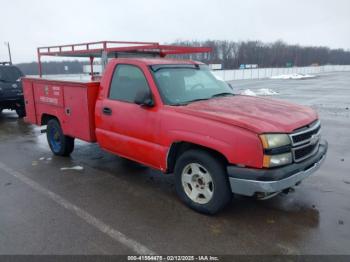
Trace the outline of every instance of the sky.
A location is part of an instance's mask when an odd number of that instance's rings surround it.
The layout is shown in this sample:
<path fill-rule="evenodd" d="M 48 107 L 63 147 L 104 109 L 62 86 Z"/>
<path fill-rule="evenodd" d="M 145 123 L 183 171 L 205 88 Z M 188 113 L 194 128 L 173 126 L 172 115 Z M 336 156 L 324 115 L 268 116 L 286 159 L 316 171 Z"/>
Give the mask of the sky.
<path fill-rule="evenodd" d="M 36 47 L 43 46 L 107 40 L 148 41 L 164 43 L 179 40 L 204 40 L 211 39 L 241 41 L 250 40 L 260 40 L 266 42 L 281 40 L 291 44 L 319 46 L 327 46 L 333 48 L 342 48 L 350 50 L 350 0 L 216 0 L 84 0 L 62 0 L 58 1 L 48 0 L 0 0 L 0 12 L 1 16 L 0 33 L 0 61 L 8 60 L 7 48 L 3 43 L 7 40 L 10 44 L 14 63 L 29 62 L 36 60 Z"/>

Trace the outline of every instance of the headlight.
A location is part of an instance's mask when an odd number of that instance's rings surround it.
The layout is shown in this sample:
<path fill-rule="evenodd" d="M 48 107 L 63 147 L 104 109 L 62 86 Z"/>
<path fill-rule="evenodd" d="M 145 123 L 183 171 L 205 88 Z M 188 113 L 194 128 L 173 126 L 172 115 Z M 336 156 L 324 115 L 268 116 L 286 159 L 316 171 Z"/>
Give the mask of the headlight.
<path fill-rule="evenodd" d="M 264 155 L 263 164 L 263 165 L 265 168 L 269 168 L 279 166 L 290 164 L 292 163 L 292 155 L 289 151 L 289 153 L 285 153 L 276 155 Z"/>
<path fill-rule="evenodd" d="M 264 150 L 263 167 L 268 168 L 290 164 L 293 162 L 292 153 L 290 152 L 290 148 L 287 147 L 291 145 L 290 137 L 286 134 L 264 134 L 259 136 L 260 137 Z"/>
<path fill-rule="evenodd" d="M 288 145 L 292 144 L 291 143 L 291 141 L 288 135 L 286 134 L 264 134 L 259 136 L 262 142 L 264 149 L 269 149 L 276 148 Z"/>

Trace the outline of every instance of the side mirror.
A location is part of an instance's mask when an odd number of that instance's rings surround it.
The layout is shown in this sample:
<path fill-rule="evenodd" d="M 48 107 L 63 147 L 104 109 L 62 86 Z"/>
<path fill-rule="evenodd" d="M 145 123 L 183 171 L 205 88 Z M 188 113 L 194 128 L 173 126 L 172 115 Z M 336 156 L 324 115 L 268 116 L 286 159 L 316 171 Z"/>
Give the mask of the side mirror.
<path fill-rule="evenodd" d="M 135 104 L 137 104 L 141 106 L 152 107 L 154 106 L 154 102 L 152 96 L 152 95 L 149 89 L 141 88 L 137 93 L 134 100 Z"/>

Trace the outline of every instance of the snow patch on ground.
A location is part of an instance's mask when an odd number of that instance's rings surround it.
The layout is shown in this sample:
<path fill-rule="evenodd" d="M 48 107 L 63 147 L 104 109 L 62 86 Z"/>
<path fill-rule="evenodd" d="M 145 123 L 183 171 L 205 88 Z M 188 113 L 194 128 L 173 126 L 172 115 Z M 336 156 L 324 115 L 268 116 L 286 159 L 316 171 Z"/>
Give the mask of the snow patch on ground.
<path fill-rule="evenodd" d="M 70 170 L 82 171 L 84 168 L 81 166 L 75 166 L 71 167 L 64 167 L 60 168 L 61 171 Z"/>
<path fill-rule="evenodd" d="M 285 74 L 287 75 L 283 75 L 273 76 L 269 78 L 272 79 L 278 79 L 282 80 L 295 79 L 299 80 L 300 79 L 308 79 L 317 77 L 315 75 L 303 74 Z"/>
<path fill-rule="evenodd" d="M 253 91 L 249 89 L 244 90 L 240 93 L 241 95 L 254 96 L 269 96 L 278 95 L 278 92 L 275 91 L 271 89 L 265 88 L 261 88 L 263 89 L 260 89 Z"/>
<path fill-rule="evenodd" d="M 249 89 L 245 89 L 247 90 L 244 90 L 239 94 L 243 95 L 252 96 L 256 96 L 256 93 Z"/>
<path fill-rule="evenodd" d="M 50 161 L 53 159 L 51 157 L 45 158 L 46 157 L 41 157 L 40 156 L 39 161 L 45 161 L 43 160 Z"/>

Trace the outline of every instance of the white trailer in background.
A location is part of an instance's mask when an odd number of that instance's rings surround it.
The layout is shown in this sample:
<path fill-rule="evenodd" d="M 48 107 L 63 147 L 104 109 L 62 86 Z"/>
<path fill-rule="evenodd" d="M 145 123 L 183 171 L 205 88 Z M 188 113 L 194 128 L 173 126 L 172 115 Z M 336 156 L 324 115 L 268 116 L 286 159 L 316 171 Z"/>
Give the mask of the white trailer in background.
<path fill-rule="evenodd" d="M 98 64 L 94 64 L 93 67 L 93 71 L 95 75 L 101 75 L 102 71 L 102 65 Z M 89 65 L 83 65 L 83 73 L 86 74 L 91 74 L 91 66 Z"/>
<path fill-rule="evenodd" d="M 211 70 L 222 70 L 222 64 L 210 64 L 208 65 Z"/>

